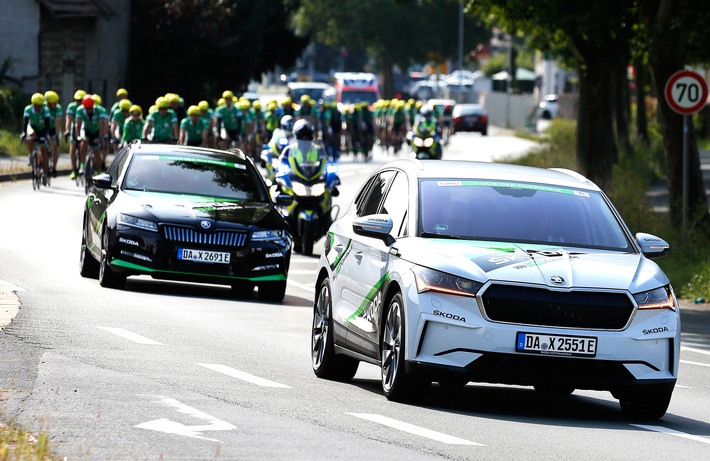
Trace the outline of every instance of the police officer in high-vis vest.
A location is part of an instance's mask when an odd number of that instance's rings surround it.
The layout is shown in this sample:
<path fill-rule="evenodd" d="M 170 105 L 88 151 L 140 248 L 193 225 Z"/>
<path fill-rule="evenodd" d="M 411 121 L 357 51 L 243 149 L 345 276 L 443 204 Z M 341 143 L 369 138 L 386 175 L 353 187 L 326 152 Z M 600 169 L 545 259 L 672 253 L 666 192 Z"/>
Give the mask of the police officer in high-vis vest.
<path fill-rule="evenodd" d="M 295 122 L 293 129 L 293 134 L 296 140 L 283 149 L 280 159 L 281 163 L 286 163 L 297 176 L 307 181 L 317 178 L 325 172 L 328 158 L 324 148 L 319 144 L 314 141 L 314 128 L 306 119 L 302 119 Z"/>

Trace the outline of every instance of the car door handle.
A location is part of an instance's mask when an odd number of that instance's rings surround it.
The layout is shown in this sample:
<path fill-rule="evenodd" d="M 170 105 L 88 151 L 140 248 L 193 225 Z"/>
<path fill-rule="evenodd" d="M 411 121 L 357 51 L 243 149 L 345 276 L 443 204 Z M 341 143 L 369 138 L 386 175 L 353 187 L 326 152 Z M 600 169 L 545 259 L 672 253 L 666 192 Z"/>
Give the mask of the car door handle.
<path fill-rule="evenodd" d="M 361 262 L 364 256 L 364 254 L 363 252 L 359 252 L 354 255 L 354 256 L 358 262 Z"/>
<path fill-rule="evenodd" d="M 338 244 L 333 247 L 336 252 L 338 253 L 342 253 L 344 249 L 344 245 L 340 244 Z"/>

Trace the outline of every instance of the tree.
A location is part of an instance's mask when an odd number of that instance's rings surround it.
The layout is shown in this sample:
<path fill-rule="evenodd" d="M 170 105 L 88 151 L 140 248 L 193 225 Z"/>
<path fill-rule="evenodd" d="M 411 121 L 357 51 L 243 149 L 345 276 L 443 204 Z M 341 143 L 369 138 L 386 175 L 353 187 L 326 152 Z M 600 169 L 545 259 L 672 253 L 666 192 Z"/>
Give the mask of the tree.
<path fill-rule="evenodd" d="M 433 58 L 441 62 L 456 56 L 458 45 L 458 2 L 435 2 L 380 0 L 303 0 L 295 18 L 296 29 L 300 35 L 312 34 L 316 40 L 333 47 L 364 48 L 373 56 L 384 76 L 384 96 L 390 98 L 393 94 L 393 64 L 405 69 L 415 63 L 427 62 Z M 464 27 L 464 43 L 476 44 L 487 40 L 487 33 L 478 24 L 476 18 L 467 18 Z"/>
<path fill-rule="evenodd" d="M 244 90 L 249 81 L 279 65 L 288 66 L 297 60 L 309 39 L 296 37 L 290 27 L 290 19 L 298 5 L 297 0 L 251 0 L 247 2 L 232 0 L 140 0 L 140 8 L 133 7 L 132 15 L 131 67 L 129 71 L 129 86 L 131 98 L 139 102 L 148 103 L 166 92 L 176 92 L 192 103 L 202 99 L 216 99 L 224 89 Z"/>

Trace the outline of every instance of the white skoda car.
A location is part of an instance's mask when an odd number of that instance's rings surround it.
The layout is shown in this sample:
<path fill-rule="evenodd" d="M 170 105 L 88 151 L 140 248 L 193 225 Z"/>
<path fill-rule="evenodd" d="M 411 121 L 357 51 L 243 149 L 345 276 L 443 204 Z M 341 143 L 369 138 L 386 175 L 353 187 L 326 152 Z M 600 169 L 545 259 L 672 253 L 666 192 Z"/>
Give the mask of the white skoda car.
<path fill-rule="evenodd" d="M 319 264 L 312 331 L 312 366 L 317 377 L 350 381 L 362 360 L 381 367 L 383 393 L 391 400 L 406 400 L 426 390 L 433 380 L 446 387 L 460 387 L 471 381 L 534 386 L 539 392 L 566 395 L 577 389 L 609 391 L 619 400 L 625 417 L 655 419 L 665 415 L 677 379 L 681 332 L 678 305 L 667 277 L 651 259 L 666 254 L 669 244 L 655 236 L 639 233 L 633 236 L 605 194 L 587 178 L 568 170 L 549 170 L 490 163 L 401 160 L 380 167 L 362 186 L 346 214 L 332 223 Z"/>

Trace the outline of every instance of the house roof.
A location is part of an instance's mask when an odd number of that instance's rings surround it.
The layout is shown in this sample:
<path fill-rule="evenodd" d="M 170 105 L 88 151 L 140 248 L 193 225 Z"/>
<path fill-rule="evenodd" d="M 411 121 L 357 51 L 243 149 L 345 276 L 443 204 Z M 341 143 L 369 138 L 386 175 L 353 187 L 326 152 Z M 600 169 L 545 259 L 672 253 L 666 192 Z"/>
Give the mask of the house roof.
<path fill-rule="evenodd" d="M 49 12 L 52 17 L 59 18 L 96 17 L 101 16 L 107 19 L 115 14 L 106 2 L 102 0 L 38 0 L 40 4 L 44 6 Z"/>

